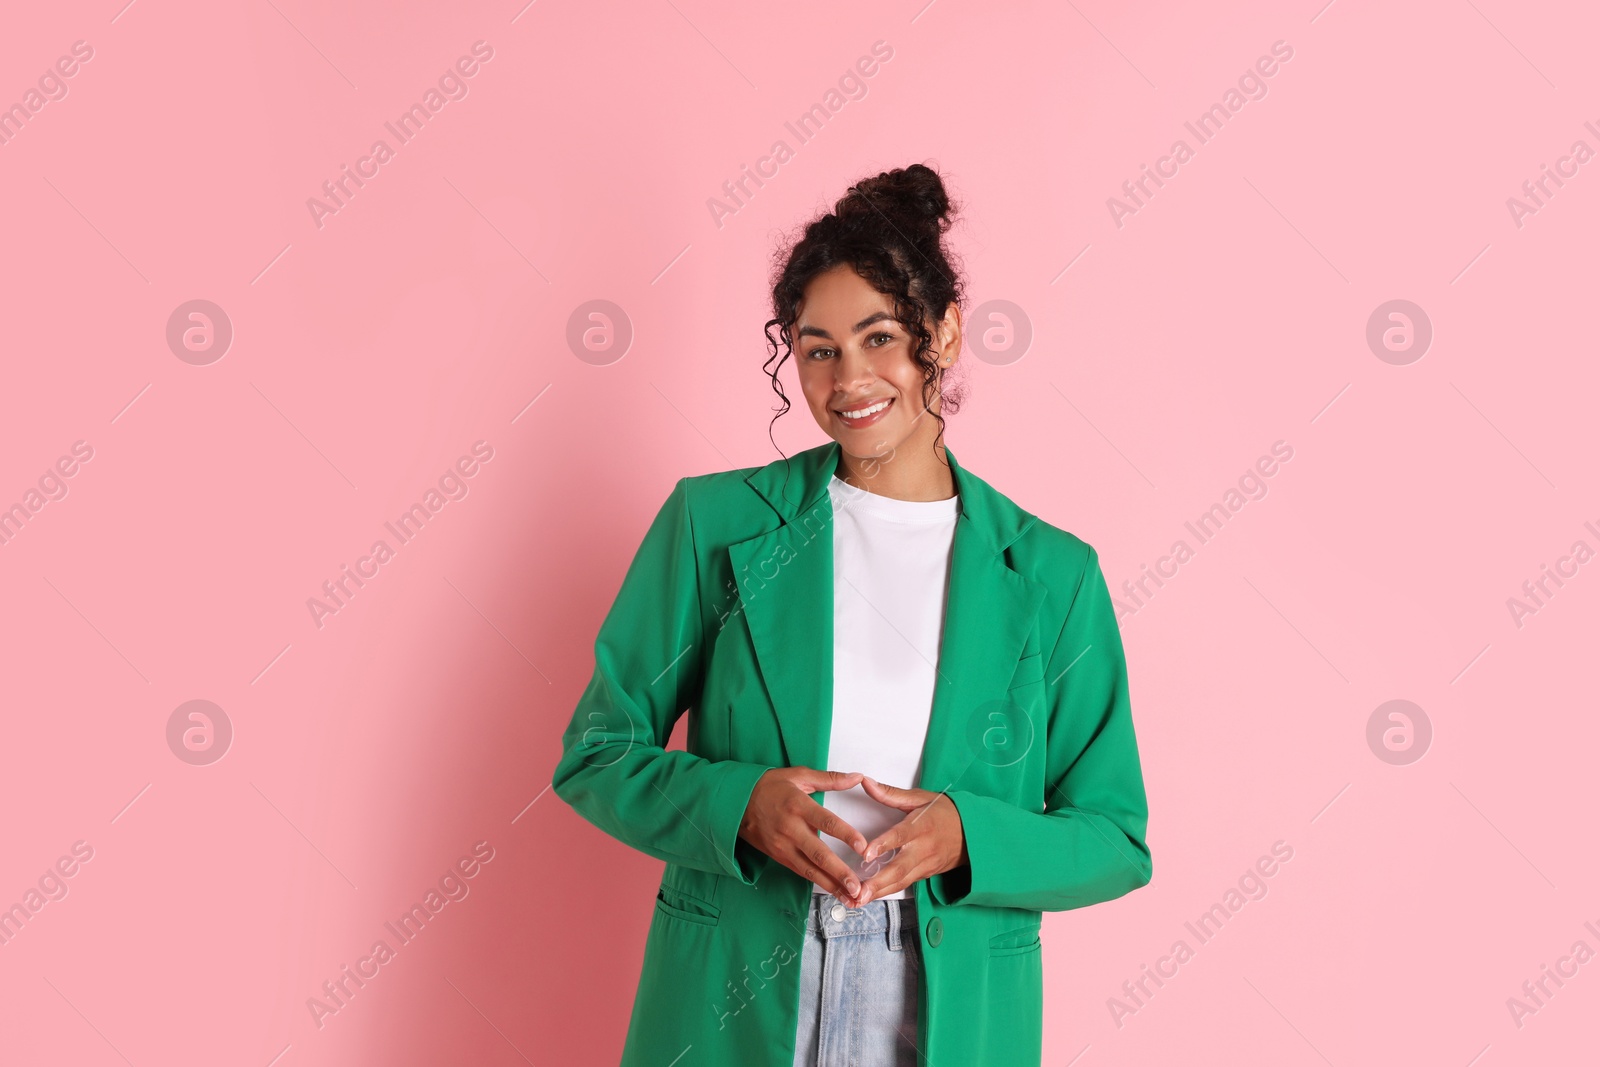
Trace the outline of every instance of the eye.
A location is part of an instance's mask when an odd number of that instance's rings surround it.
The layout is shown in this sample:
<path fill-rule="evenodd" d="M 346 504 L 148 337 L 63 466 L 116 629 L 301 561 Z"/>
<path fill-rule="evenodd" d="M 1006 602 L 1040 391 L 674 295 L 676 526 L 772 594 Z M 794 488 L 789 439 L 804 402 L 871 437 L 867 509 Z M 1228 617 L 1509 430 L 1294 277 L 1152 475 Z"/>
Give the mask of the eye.
<path fill-rule="evenodd" d="M 892 333 L 884 332 L 879 332 L 872 336 L 868 341 L 876 341 L 881 338 L 885 344 L 893 342 L 895 338 Z M 883 345 L 879 344 L 872 347 L 883 347 Z"/>
<path fill-rule="evenodd" d="M 806 354 L 805 359 L 809 361 L 819 361 L 832 354 L 833 350 L 820 346 L 812 349 Z"/>

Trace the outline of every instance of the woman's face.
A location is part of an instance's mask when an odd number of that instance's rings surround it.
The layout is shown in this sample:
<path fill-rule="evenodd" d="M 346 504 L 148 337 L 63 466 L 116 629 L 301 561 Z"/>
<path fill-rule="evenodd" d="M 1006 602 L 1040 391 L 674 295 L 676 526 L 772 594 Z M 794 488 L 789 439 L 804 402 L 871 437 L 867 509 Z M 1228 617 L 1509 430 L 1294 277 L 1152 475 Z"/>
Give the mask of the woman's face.
<path fill-rule="evenodd" d="M 892 298 L 876 290 L 849 266 L 840 266 L 817 276 L 807 287 L 799 306 L 794 335 L 798 377 L 808 406 L 819 426 L 840 445 L 843 452 L 858 459 L 885 459 L 907 444 L 932 443 L 939 426 L 924 410 L 922 368 L 911 358 L 916 339 L 893 317 Z M 952 303 L 941 322 L 926 324 L 933 334 L 931 351 L 942 372 L 952 366 L 960 350 L 960 323 L 956 307 Z M 928 406 L 934 412 L 941 410 L 937 394 Z"/>

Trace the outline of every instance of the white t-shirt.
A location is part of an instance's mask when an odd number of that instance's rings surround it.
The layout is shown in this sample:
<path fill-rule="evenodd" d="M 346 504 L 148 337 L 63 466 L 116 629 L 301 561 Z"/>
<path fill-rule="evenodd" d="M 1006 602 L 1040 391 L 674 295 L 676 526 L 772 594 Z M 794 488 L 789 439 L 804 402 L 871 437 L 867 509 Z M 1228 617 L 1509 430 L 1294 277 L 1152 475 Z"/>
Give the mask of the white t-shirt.
<path fill-rule="evenodd" d="M 954 533 L 960 510 L 960 496 L 928 502 L 895 499 L 857 488 L 835 476 L 829 485 L 833 509 L 834 586 L 833 697 L 827 770 L 846 772 L 859 771 L 883 783 L 904 788 L 916 788 L 934 693 Z M 877 802 L 859 785 L 847 791 L 824 791 L 822 804 L 862 833 L 869 842 L 908 814 Z M 824 833 L 819 836 L 862 879 L 888 862 L 881 855 L 864 875 L 861 857 L 847 844 Z M 909 896 L 905 888 L 884 899 Z"/>

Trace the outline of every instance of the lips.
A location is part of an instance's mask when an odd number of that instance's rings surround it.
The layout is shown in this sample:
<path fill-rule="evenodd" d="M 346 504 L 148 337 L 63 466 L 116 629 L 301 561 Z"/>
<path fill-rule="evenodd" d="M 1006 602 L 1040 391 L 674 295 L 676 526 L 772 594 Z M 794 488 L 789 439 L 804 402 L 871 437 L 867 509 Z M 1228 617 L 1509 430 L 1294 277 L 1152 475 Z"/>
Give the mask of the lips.
<path fill-rule="evenodd" d="M 854 429 L 869 426 L 882 419 L 893 406 L 894 397 L 878 397 L 865 399 L 842 409 L 834 409 L 834 415 L 844 426 Z"/>

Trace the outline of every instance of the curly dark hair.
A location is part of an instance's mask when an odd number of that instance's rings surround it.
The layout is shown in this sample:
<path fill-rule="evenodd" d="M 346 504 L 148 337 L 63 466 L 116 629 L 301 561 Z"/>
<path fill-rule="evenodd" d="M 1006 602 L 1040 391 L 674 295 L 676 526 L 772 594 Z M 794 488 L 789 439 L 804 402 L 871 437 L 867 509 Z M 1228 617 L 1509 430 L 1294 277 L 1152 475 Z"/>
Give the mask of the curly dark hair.
<path fill-rule="evenodd" d="M 840 265 L 848 265 L 875 289 L 893 299 L 895 319 L 918 340 L 912 357 L 923 372 L 923 402 L 926 409 L 938 392 L 941 369 L 930 352 L 932 334 L 925 323 L 940 320 L 952 302 L 964 316 L 966 309 L 965 282 L 942 241 L 958 208 L 950 201 L 939 173 L 921 163 L 880 173 L 854 184 L 832 209 L 804 225 L 800 240 L 789 238 L 775 251 L 772 284 L 774 318 L 767 322 L 764 330 L 771 353 L 763 366 L 782 404 L 769 424 L 769 440 L 776 420 L 791 408 L 777 372 L 793 352 L 792 328 L 807 285 L 818 275 Z M 957 413 L 966 393 L 964 384 L 945 390 L 941 407 Z M 942 414 L 931 412 L 940 424 L 933 446 L 936 456 L 946 427 Z"/>

